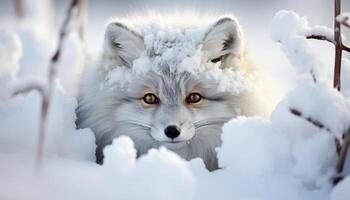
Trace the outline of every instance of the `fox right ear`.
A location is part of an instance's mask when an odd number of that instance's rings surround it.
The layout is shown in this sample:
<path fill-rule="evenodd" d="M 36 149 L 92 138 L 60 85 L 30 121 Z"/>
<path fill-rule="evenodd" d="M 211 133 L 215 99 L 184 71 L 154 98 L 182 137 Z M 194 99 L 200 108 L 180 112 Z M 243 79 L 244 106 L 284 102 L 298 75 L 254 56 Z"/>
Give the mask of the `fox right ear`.
<path fill-rule="evenodd" d="M 243 42 L 244 44 L 243 34 L 239 24 L 234 18 L 230 17 L 225 17 L 216 21 L 209 29 L 205 35 L 203 42 L 203 50 L 207 52 L 210 60 L 213 62 L 221 61 L 224 68 L 225 67 L 225 63 L 227 59 L 239 59 L 243 56 L 244 48 Z"/>
<path fill-rule="evenodd" d="M 104 50 L 104 54 L 111 60 L 113 64 L 119 65 L 123 65 L 127 67 L 132 67 L 132 63 L 140 54 L 144 49 L 144 45 L 143 38 L 132 30 L 123 24 L 114 22 L 115 23 L 110 23 L 107 27 L 105 34 Z"/>

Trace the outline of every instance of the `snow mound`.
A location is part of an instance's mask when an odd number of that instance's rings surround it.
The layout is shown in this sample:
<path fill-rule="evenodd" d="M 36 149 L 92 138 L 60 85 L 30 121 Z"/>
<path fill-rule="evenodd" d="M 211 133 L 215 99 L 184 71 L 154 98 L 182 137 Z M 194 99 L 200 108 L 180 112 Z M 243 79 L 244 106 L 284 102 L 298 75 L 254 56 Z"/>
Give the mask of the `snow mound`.
<path fill-rule="evenodd" d="M 310 27 L 306 17 L 300 17 L 296 12 L 283 10 L 277 13 L 274 17 L 271 24 L 271 38 L 281 44 L 282 51 L 286 54 L 291 63 L 296 67 L 297 74 L 301 75 L 306 74 L 310 74 L 315 81 L 328 79 L 323 76 L 321 72 L 324 67 L 318 58 L 318 56 L 312 48 L 308 41 L 307 37 L 315 35 L 322 35 L 328 39 L 328 40 L 333 41 L 334 35 L 333 31 L 327 27 L 319 26 Z"/>

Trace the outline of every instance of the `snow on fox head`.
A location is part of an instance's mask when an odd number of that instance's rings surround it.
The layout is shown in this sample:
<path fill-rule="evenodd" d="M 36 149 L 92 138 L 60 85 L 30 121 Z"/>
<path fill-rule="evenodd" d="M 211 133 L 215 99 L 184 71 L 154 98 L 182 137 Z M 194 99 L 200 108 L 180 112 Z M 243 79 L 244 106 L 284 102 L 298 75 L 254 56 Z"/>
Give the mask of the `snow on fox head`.
<path fill-rule="evenodd" d="M 156 21 L 137 26 L 125 23 L 113 22 L 106 27 L 104 51 L 100 61 L 93 69 L 89 70 L 83 83 L 77 111 L 78 116 L 77 123 L 78 127 L 89 127 L 95 132 L 97 148 L 96 152 L 97 162 L 102 163 L 103 159 L 102 149 L 120 135 L 126 135 L 132 138 L 139 155 L 146 153 L 149 149 L 164 146 L 188 160 L 197 157 L 201 157 L 209 170 L 217 169 L 216 148 L 220 145 L 221 141 L 220 137 L 223 124 L 237 115 L 250 115 L 255 112 L 249 92 L 251 75 L 245 62 L 243 34 L 239 25 L 233 17 L 224 17 L 204 25 L 188 26 L 177 26 L 172 24 Z"/>

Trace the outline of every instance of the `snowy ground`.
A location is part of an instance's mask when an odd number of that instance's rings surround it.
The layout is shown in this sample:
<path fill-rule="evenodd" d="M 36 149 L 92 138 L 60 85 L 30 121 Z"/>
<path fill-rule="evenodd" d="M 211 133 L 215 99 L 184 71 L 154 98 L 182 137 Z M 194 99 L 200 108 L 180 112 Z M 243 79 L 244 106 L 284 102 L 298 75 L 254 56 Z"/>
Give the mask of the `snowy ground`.
<path fill-rule="evenodd" d="M 56 44 L 52 36 L 57 30 L 53 28 L 42 28 L 52 24 L 48 13 L 33 5 L 34 10 L 30 17 L 20 21 L 7 19 L 0 21 L 0 191 L 0 199 L 195 199 L 245 199 L 336 200 L 350 199 L 350 156 L 344 170 L 345 179 L 333 188 L 332 179 L 336 176 L 335 167 L 337 158 L 335 138 L 341 139 L 341 133 L 345 132 L 350 125 L 350 78 L 345 76 L 350 72 L 350 60 L 343 59 L 343 89 L 340 94 L 331 87 L 332 73 L 328 66 L 333 66 L 333 49 L 331 45 L 307 41 L 303 35 L 312 31 L 330 34 L 326 29 L 315 29 L 316 22 L 311 19 L 308 26 L 306 19 L 299 17 L 296 13 L 283 11 L 258 21 L 256 26 L 248 26 L 247 31 L 248 46 L 259 61 L 269 66 L 266 71 L 273 76 L 279 76 L 275 80 L 281 88 L 282 99 L 273 110 L 270 118 L 254 117 L 250 118 L 240 117 L 229 122 L 223 128 L 223 145 L 218 150 L 219 164 L 223 169 L 210 173 L 206 170 L 201 160 L 197 159 L 187 162 L 166 149 L 152 150 L 146 155 L 137 160 L 132 141 L 126 137 L 117 138 L 113 144 L 105 149 L 105 163 L 101 166 L 94 163 L 94 153 L 95 147 L 93 134 L 89 129 L 75 130 L 76 89 L 83 62 L 82 53 L 85 47 L 79 41 L 77 34 L 73 31 L 67 38 L 59 65 L 58 79 L 56 83 L 49 114 L 49 128 L 45 151 L 44 165 L 38 170 L 35 164 L 35 153 L 37 144 L 38 122 L 41 99 L 39 94 L 35 92 L 10 98 L 11 92 L 29 80 L 40 85 L 45 81 L 49 59 Z M 88 36 L 88 46 L 95 50 L 101 42 L 103 26 L 99 24 L 101 31 L 91 31 L 93 36 Z M 237 15 L 242 17 L 242 26 L 256 21 L 248 18 L 241 11 Z M 302 118 L 311 118 L 325 126 L 320 128 Z M 330 26 L 330 16 L 326 15 L 324 21 L 318 23 Z M 106 22 L 100 16 L 100 20 L 88 18 L 94 24 Z M 301 118 L 292 114 L 290 109 L 301 111 Z M 315 83 L 310 75 L 311 69 L 319 82 Z M 260 27 L 263 31 L 255 40 L 254 35 Z M 89 11 L 100 4 L 91 1 Z M 248 8 L 252 3 L 236 5 L 240 8 Z M 149 6 L 159 3 L 160 8 L 164 3 L 154 2 Z M 225 0 L 221 6 L 229 5 Z M 270 26 L 262 25 L 267 22 L 267 18 Z M 292 4 L 283 5 L 293 8 Z M 256 15 L 249 15 L 254 18 L 260 16 Z M 92 38 L 100 38 L 92 42 Z M 87 30 L 94 28 L 93 24 Z"/>

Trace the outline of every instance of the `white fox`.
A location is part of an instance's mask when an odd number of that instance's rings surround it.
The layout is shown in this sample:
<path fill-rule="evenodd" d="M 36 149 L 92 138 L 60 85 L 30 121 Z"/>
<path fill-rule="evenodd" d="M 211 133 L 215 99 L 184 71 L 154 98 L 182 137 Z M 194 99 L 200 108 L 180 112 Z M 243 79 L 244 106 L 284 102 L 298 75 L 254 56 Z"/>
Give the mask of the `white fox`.
<path fill-rule="evenodd" d="M 245 55 L 243 33 L 237 21 L 232 17 L 224 17 L 217 20 L 210 22 L 203 26 L 179 26 L 152 22 L 138 26 L 134 26 L 127 23 L 113 22 L 108 25 L 105 35 L 104 51 L 98 64 L 89 70 L 82 83 L 77 112 L 77 124 L 78 128 L 90 127 L 95 134 L 97 147 L 96 151 L 97 163 L 103 163 L 103 148 L 111 143 L 113 139 L 121 135 L 127 135 L 133 140 L 139 156 L 145 153 L 151 148 L 156 148 L 164 146 L 188 160 L 198 157 L 202 158 L 208 170 L 214 170 L 218 168 L 216 149 L 221 143 L 221 130 L 224 123 L 239 115 L 249 116 L 257 113 L 255 98 L 248 88 L 249 83 L 252 79 L 251 67 L 247 62 Z"/>

